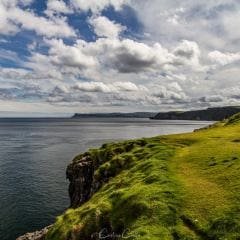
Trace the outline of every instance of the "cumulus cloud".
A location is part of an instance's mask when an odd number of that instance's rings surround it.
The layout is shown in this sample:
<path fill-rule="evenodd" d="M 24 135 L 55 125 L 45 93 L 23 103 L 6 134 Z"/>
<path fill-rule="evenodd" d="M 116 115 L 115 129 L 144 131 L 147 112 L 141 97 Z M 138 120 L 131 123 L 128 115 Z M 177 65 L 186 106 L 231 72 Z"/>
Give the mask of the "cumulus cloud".
<path fill-rule="evenodd" d="M 106 8 L 110 6 L 114 7 L 116 10 L 120 10 L 123 5 L 131 1 L 129 0 L 87 0 L 89 1 L 83 0 L 70 0 L 71 4 L 77 9 L 83 11 L 87 11 L 91 10 L 91 12 L 96 13 L 100 12 Z"/>
<path fill-rule="evenodd" d="M 176 58 L 175 63 L 181 65 L 188 64 L 192 66 L 197 68 L 200 67 L 199 59 L 200 59 L 201 54 L 200 49 L 197 43 L 192 41 L 183 40 L 174 50 L 174 52 L 173 52 Z"/>
<path fill-rule="evenodd" d="M 188 102 L 189 100 L 185 94 L 180 86 L 176 82 L 172 83 L 165 86 L 149 85 L 148 87 L 140 85 L 137 85 L 131 82 L 116 82 L 112 83 L 96 82 L 79 82 L 72 85 L 59 85 L 55 87 L 51 93 L 49 93 L 48 102 L 54 104 L 58 104 L 66 103 L 68 104 L 73 103 L 75 104 L 86 103 L 94 105 L 100 104 L 103 106 L 134 106 L 147 106 L 163 104 L 183 104 Z"/>
<path fill-rule="evenodd" d="M 19 31 L 18 27 L 13 23 L 11 21 L 8 17 L 8 14 L 6 8 L 4 4 L 4 2 L 0 2 L 0 33 L 2 34 L 6 34 L 6 35 L 10 34 L 14 34 Z"/>
<path fill-rule="evenodd" d="M 74 29 L 68 25 L 66 17 L 62 17 L 46 18 L 45 17 L 36 15 L 34 12 L 27 10 L 23 10 L 16 1 L 10 2 L 4 1 L 0 3 L 0 33 L 5 34 L 12 34 L 18 32 L 22 28 L 27 30 L 31 30 L 35 31 L 39 35 L 50 37 L 72 37 L 76 36 Z"/>
<path fill-rule="evenodd" d="M 116 82 L 111 84 L 107 84 L 102 82 L 81 82 L 83 83 L 78 83 L 72 88 L 74 89 L 86 92 L 93 92 L 110 93 L 114 93 L 123 91 L 130 92 L 138 91 L 142 88 L 137 87 L 134 83 L 128 82 Z"/>
<path fill-rule="evenodd" d="M 157 43 L 152 46 L 149 46 L 146 44 L 138 42 L 129 39 L 125 39 L 122 41 L 117 40 L 114 42 L 105 42 L 106 47 L 109 49 L 109 64 L 120 72 L 126 73 L 135 72 L 139 72 L 159 68 L 165 64 L 171 63 L 172 59 L 172 55 L 168 51 L 167 49 L 162 48 L 162 46 Z"/>
<path fill-rule="evenodd" d="M 82 44 L 78 44 L 74 46 L 69 46 L 64 44 L 62 40 L 58 40 L 46 40 L 50 47 L 49 54 L 50 61 L 54 64 L 62 66 L 66 66 L 73 67 L 82 68 L 91 67 L 97 64 L 97 63 L 94 57 L 89 54 L 85 53 L 84 47 L 84 43 Z"/>
<path fill-rule="evenodd" d="M 172 82 L 174 83 L 166 84 L 166 86 L 155 86 L 153 91 L 152 94 L 154 96 L 158 98 L 162 99 L 162 102 L 169 103 L 174 103 L 172 102 L 178 103 L 185 102 L 189 99 L 188 98 L 181 87 L 177 82 Z"/>
<path fill-rule="evenodd" d="M 24 69 L 18 68 L 1 68 L 0 66 L 0 78 L 8 80 L 14 79 L 19 80 L 26 77 L 29 73 L 30 72 Z"/>
<path fill-rule="evenodd" d="M 113 91 L 113 89 L 109 86 L 101 82 L 87 82 L 85 83 L 79 83 L 74 86 L 74 89 L 81 90 L 79 91 L 94 92 L 99 92 L 108 93 Z"/>
<path fill-rule="evenodd" d="M 41 90 L 39 86 L 34 85 L 30 85 L 20 84 L 19 86 L 15 86 L 1 87 L 0 90 L 0 99 L 3 100 L 15 100 L 15 101 L 28 99 L 29 100 L 34 100 L 32 99 L 39 100 L 47 96 L 47 94 Z"/>
<path fill-rule="evenodd" d="M 47 9 L 45 11 L 46 14 L 51 16 L 51 15 L 55 13 L 57 14 L 61 14 L 61 13 L 65 14 L 69 14 L 73 12 L 73 10 L 62 0 L 48 0 L 47 5 Z"/>
<path fill-rule="evenodd" d="M 58 36 L 59 37 L 71 37 L 76 36 L 75 31 L 68 25 L 66 21 L 67 19 L 64 17 L 56 17 L 51 19 L 47 19 L 43 17 L 36 16 L 33 12 L 30 12 L 24 11 L 18 8 L 14 8 L 16 9 L 11 9 L 9 14 L 9 18 L 19 24 L 23 28 L 28 30 L 32 30 L 36 31 L 37 34 L 50 37 Z"/>
<path fill-rule="evenodd" d="M 208 56 L 211 61 L 218 64 L 222 66 L 230 64 L 235 62 L 240 61 L 240 52 L 235 53 L 225 52 L 225 53 L 218 51 L 213 51 L 209 53 Z"/>
<path fill-rule="evenodd" d="M 137 85 L 131 82 L 116 82 L 112 83 L 96 82 L 79 82 L 69 86 L 60 85 L 54 88 L 52 92 L 49 94 L 48 101 L 53 104 L 70 103 L 78 104 L 83 103 L 93 104 L 93 105 L 120 106 L 136 104 L 141 105 L 152 103 L 160 102 L 160 100 L 149 93 L 148 89 L 140 85 Z"/>
<path fill-rule="evenodd" d="M 0 34 L 10 35 L 28 29 L 32 44 L 27 43 L 26 49 L 29 55 L 19 54 L 7 48 L 12 36 L 6 37 L 8 42 L 1 41 L 0 60 L 4 62 L 12 62 L 19 64 L 19 68 L 0 68 L 0 98 L 15 101 L 27 99 L 45 102 L 50 105 L 75 109 L 84 106 L 90 110 L 104 105 L 110 112 L 113 107 L 132 110 L 138 108 L 167 110 L 171 108 L 195 108 L 227 104 L 240 104 L 239 81 L 237 77 L 240 73 L 238 63 L 240 59 L 239 46 L 239 33 L 236 29 L 240 8 L 236 0 L 205 0 L 198 2 L 191 0 L 184 1 L 148 0 L 143 1 L 133 0 L 47 0 L 46 10 L 40 11 L 31 8 L 31 0 L 1 0 L 0 5 Z M 126 26 L 103 15 L 110 12 L 114 14 L 119 10 L 123 10 L 116 18 L 124 17 L 129 8 L 123 8 L 124 4 L 128 4 L 132 8 L 143 28 L 143 33 L 138 35 L 133 31 L 134 26 L 129 26 L 128 21 L 124 21 Z M 86 40 L 85 32 L 71 20 L 70 14 L 79 14 L 93 31 L 91 41 Z"/>
<path fill-rule="evenodd" d="M 182 39 L 190 39 L 197 42 L 206 48 L 218 48 L 223 49 L 227 47 L 236 47 L 237 43 L 237 39 L 239 39 L 239 31 L 236 31 L 237 27 L 237 23 L 236 19 L 238 19 L 240 11 L 239 2 L 235 0 L 228 0 L 210 1 L 204 0 L 200 2 L 192 0 L 183 1 L 179 0 L 172 1 L 160 0 L 147 0 L 143 1 L 133 0 L 130 4 L 135 10 L 142 22 L 151 39 L 161 39 L 163 43 L 171 44 Z"/>
<path fill-rule="evenodd" d="M 145 71 L 158 70 L 166 70 L 176 68 L 180 66 L 191 66 L 193 70 L 198 70 L 201 68 L 199 60 L 200 56 L 200 51 L 197 44 L 194 42 L 184 41 L 172 52 L 165 48 L 160 45 L 160 43 L 156 43 L 152 45 L 148 45 L 144 43 L 137 42 L 129 39 L 120 40 L 108 44 L 107 48 L 109 48 L 109 64 L 120 72 L 126 73 L 135 72 L 135 73 Z"/>
<path fill-rule="evenodd" d="M 32 55 L 28 67 L 40 68 L 41 65 L 48 66 L 50 62 L 53 65 L 58 67 L 60 71 L 69 71 L 79 74 L 79 70 L 85 71 L 97 71 L 114 70 L 120 73 L 126 74 L 135 73 L 148 72 L 175 71 L 182 67 L 191 68 L 192 71 L 198 71 L 203 68 L 200 63 L 200 51 L 197 44 L 195 42 L 185 41 L 181 42 L 173 51 L 169 50 L 161 46 L 160 43 L 148 44 L 129 39 L 109 38 L 100 38 L 93 42 L 88 42 L 78 39 L 74 45 L 67 45 L 60 39 L 45 39 L 45 43 L 49 46 L 48 56 L 36 53 Z"/>
<path fill-rule="evenodd" d="M 117 38 L 122 31 L 125 30 L 125 27 L 120 24 L 114 23 L 104 16 L 100 16 L 96 17 L 93 17 L 89 19 L 89 22 L 93 27 L 95 34 L 100 37 Z"/>

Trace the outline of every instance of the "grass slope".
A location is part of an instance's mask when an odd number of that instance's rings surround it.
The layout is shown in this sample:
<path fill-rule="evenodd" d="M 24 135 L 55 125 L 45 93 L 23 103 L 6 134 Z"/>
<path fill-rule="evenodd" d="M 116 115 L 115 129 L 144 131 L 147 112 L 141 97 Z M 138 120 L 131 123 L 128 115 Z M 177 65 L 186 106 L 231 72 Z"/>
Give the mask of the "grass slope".
<path fill-rule="evenodd" d="M 102 148 L 89 151 L 94 158 L 105 158 L 106 160 L 95 173 L 95 177 L 100 179 L 103 171 L 110 171 L 113 177 L 87 202 L 77 209 L 69 209 L 59 217 L 47 236 L 47 240 L 87 239 L 94 239 L 94 233 L 104 229 L 113 231 L 117 234 L 123 234 L 123 238 L 143 240 L 212 239 L 240 239 L 240 122 L 240 114 L 233 117 L 210 128 L 192 133 L 164 136 L 112 144 L 105 144 Z"/>

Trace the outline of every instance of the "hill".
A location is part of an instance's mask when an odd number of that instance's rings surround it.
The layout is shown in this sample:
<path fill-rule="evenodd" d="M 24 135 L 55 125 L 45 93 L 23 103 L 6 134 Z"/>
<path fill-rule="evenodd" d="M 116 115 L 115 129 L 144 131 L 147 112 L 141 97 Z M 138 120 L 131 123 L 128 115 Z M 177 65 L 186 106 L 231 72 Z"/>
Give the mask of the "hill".
<path fill-rule="evenodd" d="M 57 218 L 56 223 L 51 227 L 44 239 L 49 240 L 82 240 L 103 238 L 107 239 L 168 240 L 186 239 L 191 240 L 219 239 L 235 240 L 240 238 L 240 190 L 240 113 L 232 117 L 207 128 L 192 133 L 163 136 L 126 141 L 118 143 L 104 144 L 100 149 L 92 149 L 76 157 L 67 168 L 67 176 L 70 181 L 69 193 L 71 201 L 71 208 Z"/>
<path fill-rule="evenodd" d="M 187 111 L 183 112 L 179 111 L 163 112 L 159 113 L 153 117 L 150 118 L 152 119 L 165 120 L 195 120 L 214 121 L 220 121 L 240 112 L 240 107 L 238 106 L 228 106 L 230 107 L 226 107 L 210 108 L 201 110 Z"/>
<path fill-rule="evenodd" d="M 71 117 L 74 118 L 150 118 L 155 116 L 157 114 L 153 112 L 134 112 L 132 113 L 87 113 L 76 113 Z"/>

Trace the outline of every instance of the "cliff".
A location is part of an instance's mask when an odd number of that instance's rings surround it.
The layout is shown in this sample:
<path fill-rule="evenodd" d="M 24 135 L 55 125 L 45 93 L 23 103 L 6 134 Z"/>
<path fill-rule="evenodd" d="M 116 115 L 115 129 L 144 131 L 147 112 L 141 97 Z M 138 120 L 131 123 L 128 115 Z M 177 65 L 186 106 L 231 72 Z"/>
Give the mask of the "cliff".
<path fill-rule="evenodd" d="M 239 189 L 240 183 L 239 171 L 240 167 L 240 114 L 215 124 L 208 128 L 192 133 L 172 135 L 107 144 L 98 149 L 92 149 L 76 157 L 67 168 L 67 176 L 70 181 L 69 194 L 71 201 L 71 208 L 62 215 L 58 217 L 55 223 L 43 237 L 44 240 L 61 240 L 116 239 L 156 240 L 163 239 L 169 240 L 176 239 L 237 239 L 240 235 L 240 219 L 239 215 L 240 195 Z M 21 240 L 38 240 L 40 238 L 22 238 Z"/>
<path fill-rule="evenodd" d="M 159 113 L 153 117 L 150 118 L 152 119 L 165 120 L 195 120 L 214 121 L 220 121 L 240 112 L 240 107 L 232 107 L 227 107 L 211 108 L 200 110 L 191 111 L 179 112 L 181 111 L 163 112 Z"/>
<path fill-rule="evenodd" d="M 69 194 L 71 205 L 69 206 L 75 208 L 77 207 L 89 200 L 94 193 L 101 187 L 102 183 L 95 178 L 94 177 L 94 173 L 101 163 L 95 159 L 90 153 L 86 153 L 82 155 L 81 155 L 74 159 L 73 163 L 70 164 L 67 169 L 67 178 L 68 178 L 70 182 L 69 187 Z M 102 181 L 104 181 L 105 180 L 103 178 Z M 107 181 L 106 177 L 105 181 Z"/>

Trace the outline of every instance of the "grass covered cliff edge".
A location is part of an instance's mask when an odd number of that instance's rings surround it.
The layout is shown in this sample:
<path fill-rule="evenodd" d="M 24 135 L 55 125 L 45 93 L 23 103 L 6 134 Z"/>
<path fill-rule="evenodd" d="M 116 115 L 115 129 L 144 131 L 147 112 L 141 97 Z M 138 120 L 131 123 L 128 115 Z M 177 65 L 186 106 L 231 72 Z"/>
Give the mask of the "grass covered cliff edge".
<path fill-rule="evenodd" d="M 72 240 L 107 239 L 167 240 L 188 239 L 240 239 L 240 126 L 240 113 L 224 121 L 207 128 L 192 133 L 153 137 L 116 143 L 104 144 L 100 149 L 93 149 L 76 157 L 68 169 L 69 178 L 71 182 L 70 188 L 71 204 L 73 208 L 68 209 L 64 214 L 58 217 L 55 223 L 48 232 L 45 240 Z M 74 173 L 77 179 L 73 180 Z"/>

